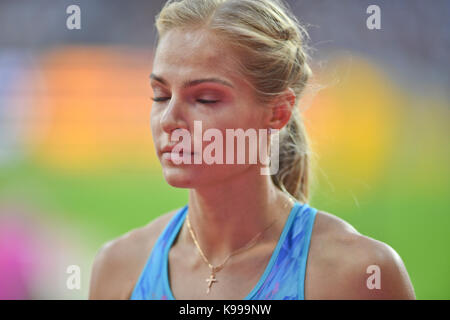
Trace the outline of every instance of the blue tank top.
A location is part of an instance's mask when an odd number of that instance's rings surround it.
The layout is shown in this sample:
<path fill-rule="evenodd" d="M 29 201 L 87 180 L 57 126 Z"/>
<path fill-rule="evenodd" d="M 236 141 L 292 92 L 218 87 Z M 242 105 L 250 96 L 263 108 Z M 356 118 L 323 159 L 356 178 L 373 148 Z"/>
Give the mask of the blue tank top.
<path fill-rule="evenodd" d="M 306 266 L 310 243 L 311 235 L 317 210 L 307 204 L 295 202 L 283 229 L 282 233 L 263 274 L 256 285 L 243 300 L 304 300 L 304 286 Z M 168 265 L 168 253 L 185 219 L 188 208 L 188 204 L 177 212 L 169 222 L 155 244 L 135 286 L 130 298 L 132 300 L 175 300 L 169 284 Z"/>

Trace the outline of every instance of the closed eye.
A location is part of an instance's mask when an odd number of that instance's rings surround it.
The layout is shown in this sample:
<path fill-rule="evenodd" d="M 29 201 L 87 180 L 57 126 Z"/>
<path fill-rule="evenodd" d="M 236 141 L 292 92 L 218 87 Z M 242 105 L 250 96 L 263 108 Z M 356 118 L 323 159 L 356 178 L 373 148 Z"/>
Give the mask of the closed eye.
<path fill-rule="evenodd" d="M 165 101 L 169 99 L 169 98 L 160 97 L 158 98 L 155 97 L 151 99 L 156 102 L 158 102 Z"/>
<path fill-rule="evenodd" d="M 208 100 L 198 99 L 197 101 L 203 104 L 213 104 L 218 102 L 218 100 Z"/>
<path fill-rule="evenodd" d="M 218 100 L 207 100 L 199 99 L 197 100 L 199 103 L 206 104 L 213 104 L 219 102 Z M 155 97 L 151 99 L 156 102 L 161 102 L 169 100 L 171 98 L 163 97 Z"/>

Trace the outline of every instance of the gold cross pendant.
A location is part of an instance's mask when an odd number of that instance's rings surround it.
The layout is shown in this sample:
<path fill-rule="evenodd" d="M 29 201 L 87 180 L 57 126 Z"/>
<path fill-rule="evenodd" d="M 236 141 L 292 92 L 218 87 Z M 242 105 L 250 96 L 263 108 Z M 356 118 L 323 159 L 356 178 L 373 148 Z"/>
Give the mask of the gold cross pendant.
<path fill-rule="evenodd" d="M 214 272 L 212 272 L 209 278 L 206 279 L 206 282 L 208 282 L 208 288 L 206 292 L 208 295 L 210 291 L 210 289 L 211 287 L 214 282 L 218 282 L 218 281 L 215 277 Z"/>

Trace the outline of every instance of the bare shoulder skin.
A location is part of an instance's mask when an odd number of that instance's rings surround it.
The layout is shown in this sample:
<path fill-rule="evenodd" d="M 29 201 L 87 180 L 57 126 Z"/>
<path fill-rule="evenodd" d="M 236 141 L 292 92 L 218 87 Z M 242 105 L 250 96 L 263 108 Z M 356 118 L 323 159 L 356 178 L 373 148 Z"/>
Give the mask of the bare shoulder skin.
<path fill-rule="evenodd" d="M 177 209 L 164 214 L 148 223 L 147 225 L 132 230 L 119 237 L 107 242 L 99 249 L 94 260 L 91 276 L 89 294 L 89 299 L 129 299 L 136 283 L 143 269 L 153 247 L 155 243 L 165 227 L 173 216 L 180 209 Z"/>
<path fill-rule="evenodd" d="M 386 244 L 361 234 L 347 222 L 331 214 L 322 211 L 318 211 L 312 234 L 306 272 L 305 289 L 305 299 L 415 299 L 415 293 L 402 259 L 395 250 Z M 178 209 L 160 216 L 145 226 L 133 230 L 119 237 L 104 244 L 96 256 L 92 270 L 89 299 L 129 299 L 138 278 L 157 239 Z M 369 289 L 367 285 L 368 278 L 373 274 L 373 269 L 368 273 L 367 268 L 372 265 L 378 266 L 380 271 L 380 289 Z"/>
<path fill-rule="evenodd" d="M 404 264 L 398 253 L 388 245 L 384 243 L 361 234 L 347 222 L 329 213 L 318 211 L 312 235 L 306 273 L 305 288 L 305 299 L 415 299 L 414 289 Z M 370 266 L 378 266 L 380 273 L 380 288 L 369 289 L 370 285 L 374 283 L 373 277 L 368 280 L 374 274 L 373 267 L 366 269 Z"/>

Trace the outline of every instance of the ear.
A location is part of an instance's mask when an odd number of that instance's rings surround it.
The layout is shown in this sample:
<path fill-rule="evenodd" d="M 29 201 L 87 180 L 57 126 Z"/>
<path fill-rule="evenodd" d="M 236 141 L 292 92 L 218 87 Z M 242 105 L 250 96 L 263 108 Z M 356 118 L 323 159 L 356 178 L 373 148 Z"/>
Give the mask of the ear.
<path fill-rule="evenodd" d="M 271 109 L 270 116 L 268 122 L 268 127 L 270 128 L 277 129 L 281 130 L 288 122 L 291 116 L 294 107 L 296 102 L 296 97 L 295 92 L 291 88 L 287 88 L 282 94 L 277 97 L 271 105 Z"/>

